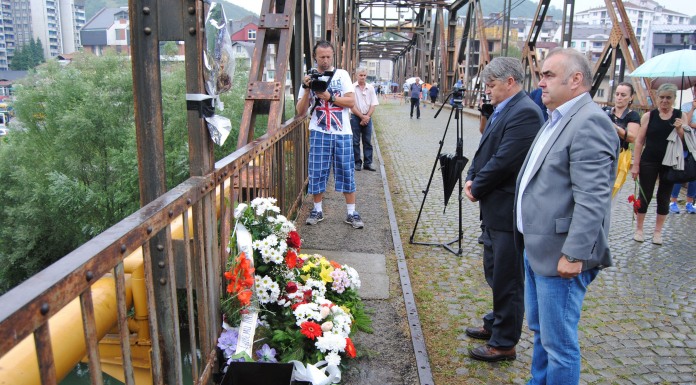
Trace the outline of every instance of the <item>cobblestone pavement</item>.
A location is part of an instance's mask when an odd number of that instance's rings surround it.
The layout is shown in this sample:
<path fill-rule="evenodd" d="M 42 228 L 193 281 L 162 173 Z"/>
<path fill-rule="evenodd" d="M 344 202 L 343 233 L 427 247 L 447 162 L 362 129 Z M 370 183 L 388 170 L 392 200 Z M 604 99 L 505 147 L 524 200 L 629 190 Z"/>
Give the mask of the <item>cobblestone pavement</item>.
<path fill-rule="evenodd" d="M 664 230 L 664 246 L 656 246 L 649 242 L 655 219 L 654 204 L 650 207 L 646 222 L 646 243 L 632 241 L 632 211 L 626 197 L 633 192 L 633 183 L 629 181 L 619 193 L 613 207 L 610 240 L 614 257 L 614 266 L 601 272 L 589 289 L 584 305 L 580 329 L 583 363 L 581 384 L 696 384 L 696 272 L 693 265 L 696 260 L 696 215 L 670 214 Z M 531 357 L 531 336 L 525 324 L 522 339 L 518 346 L 518 359 L 512 363 L 490 364 L 475 362 L 468 358 L 467 351 L 480 343 L 465 336 L 464 328 L 481 323 L 480 318 L 490 307 L 490 291 L 483 277 L 480 245 L 476 242 L 480 232 L 478 206 L 465 199 L 462 203 L 463 237 L 462 241 L 463 257 L 458 257 L 441 247 L 407 245 L 433 168 L 450 110 L 446 108 L 437 119 L 432 119 L 435 111 L 430 105 L 422 109 L 421 119 L 408 119 L 408 105 L 401 105 L 396 101 L 383 101 L 375 116 L 377 135 L 385 166 L 415 293 L 437 385 L 523 383 L 527 380 Z M 436 169 L 415 236 L 416 241 L 448 242 L 457 237 L 457 190 L 443 215 L 442 177 Z M 463 119 L 464 156 L 473 157 L 479 141 L 478 117 L 466 110 Z M 455 152 L 455 133 L 453 118 L 441 152 Z M 419 267 L 428 264 L 442 267 L 436 277 Z"/>

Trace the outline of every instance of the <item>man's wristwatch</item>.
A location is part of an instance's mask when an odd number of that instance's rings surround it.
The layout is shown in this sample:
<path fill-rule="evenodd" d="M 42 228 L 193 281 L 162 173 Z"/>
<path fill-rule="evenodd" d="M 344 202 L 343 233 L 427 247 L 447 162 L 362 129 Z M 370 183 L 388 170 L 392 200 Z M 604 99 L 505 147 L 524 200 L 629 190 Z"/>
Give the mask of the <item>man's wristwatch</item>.
<path fill-rule="evenodd" d="M 571 263 L 581 262 L 584 260 L 574 258 L 572 257 L 566 256 L 568 255 L 563 255 L 567 261 Z"/>
<path fill-rule="evenodd" d="M 308 89 L 309 87 L 307 84 L 303 83 L 302 84 L 302 88 L 304 89 Z"/>
<path fill-rule="evenodd" d="M 329 99 L 329 102 L 334 103 L 335 101 L 335 95 L 333 94 L 332 93 Z"/>

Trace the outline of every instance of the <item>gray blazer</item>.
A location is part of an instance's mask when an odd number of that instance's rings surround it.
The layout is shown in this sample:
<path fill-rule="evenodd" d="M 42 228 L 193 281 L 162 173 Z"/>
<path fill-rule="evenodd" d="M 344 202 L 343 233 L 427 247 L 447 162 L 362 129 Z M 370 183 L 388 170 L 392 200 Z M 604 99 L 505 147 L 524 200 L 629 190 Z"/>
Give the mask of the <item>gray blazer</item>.
<path fill-rule="evenodd" d="M 536 274 L 547 276 L 558 276 L 557 263 L 562 254 L 583 260 L 583 271 L 596 267 L 607 267 L 612 265 L 608 241 L 611 207 L 611 191 L 616 174 L 619 140 L 606 113 L 593 102 L 589 94 L 585 93 L 571 109 L 562 118 L 556 130 L 542 150 L 533 169 L 521 200 L 522 212 L 523 235 L 519 233 L 516 223 L 514 227 L 516 245 L 520 251 L 524 249 L 531 267 Z M 515 222 L 517 217 L 517 200 L 521 179 L 531 153 L 531 148 L 517 177 L 514 213 Z M 538 140 L 538 133 L 532 148 Z M 547 122 L 539 132 L 546 128 Z"/>

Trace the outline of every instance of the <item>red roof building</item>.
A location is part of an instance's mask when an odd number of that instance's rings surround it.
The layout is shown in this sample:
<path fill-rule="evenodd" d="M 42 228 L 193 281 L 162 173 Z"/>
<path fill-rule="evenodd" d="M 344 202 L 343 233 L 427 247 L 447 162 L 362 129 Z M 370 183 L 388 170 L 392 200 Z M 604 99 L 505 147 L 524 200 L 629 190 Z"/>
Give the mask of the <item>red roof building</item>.
<path fill-rule="evenodd" d="M 256 36 L 258 29 L 258 25 L 254 23 L 249 23 L 244 25 L 241 29 L 235 32 L 231 36 L 231 41 L 248 42 L 256 42 Z"/>

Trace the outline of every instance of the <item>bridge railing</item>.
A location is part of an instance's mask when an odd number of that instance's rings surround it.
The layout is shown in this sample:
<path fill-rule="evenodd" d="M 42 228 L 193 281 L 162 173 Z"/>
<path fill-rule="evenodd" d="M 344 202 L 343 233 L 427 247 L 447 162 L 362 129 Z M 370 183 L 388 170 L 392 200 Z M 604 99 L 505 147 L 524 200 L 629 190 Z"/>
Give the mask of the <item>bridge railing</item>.
<path fill-rule="evenodd" d="M 217 371 L 215 343 L 211 336 L 220 335 L 221 318 L 213 309 L 219 309 L 218 300 L 209 293 L 220 293 L 222 272 L 225 266 L 234 203 L 260 196 L 278 198 L 277 206 L 290 218 L 298 212 L 306 183 L 308 143 L 305 117 L 287 121 L 272 135 L 267 134 L 243 147 L 216 163 L 214 173 L 200 177 L 192 177 L 91 240 L 39 273 L 0 297 L 0 384 L 39 383 L 56 385 L 85 355 L 89 362 L 91 383 L 103 384 L 98 342 L 104 334 L 117 330 L 123 366 L 122 380 L 129 385 L 135 383 L 134 372 L 137 368 L 130 350 L 131 342 L 147 343 L 148 330 L 138 330 L 137 321 L 156 325 L 158 312 L 146 310 L 155 308 L 153 292 L 168 286 L 153 281 L 150 264 L 155 260 L 142 256 L 160 252 L 166 254 L 167 266 L 178 264 L 176 273 L 172 274 L 186 291 L 186 301 L 174 301 L 175 306 L 187 307 L 184 312 L 175 307 L 175 311 L 188 317 L 178 323 L 189 325 L 193 383 L 209 384 L 212 372 Z M 178 384 L 183 382 L 180 360 L 174 363 L 163 362 L 161 350 L 181 354 L 180 338 L 175 339 L 177 346 L 157 346 L 158 335 L 153 335 L 151 356 L 153 383 L 162 383 L 162 365 L 175 372 Z M 204 199 L 212 199 L 218 204 L 216 234 L 207 233 L 202 224 L 192 220 L 192 208 Z M 172 245 L 157 245 L 153 251 L 149 240 L 163 230 L 170 232 L 174 243 L 181 239 L 183 252 L 176 264 Z M 195 247 L 206 242 L 206 250 L 217 250 L 206 257 L 193 257 Z M 131 289 L 141 284 L 147 293 L 144 304 L 133 296 Z M 197 349 L 201 355 L 201 366 L 195 358 Z M 218 256 L 211 267 L 210 255 Z M 175 289 L 167 295 L 178 298 Z M 143 320 L 143 306 L 147 319 Z"/>

